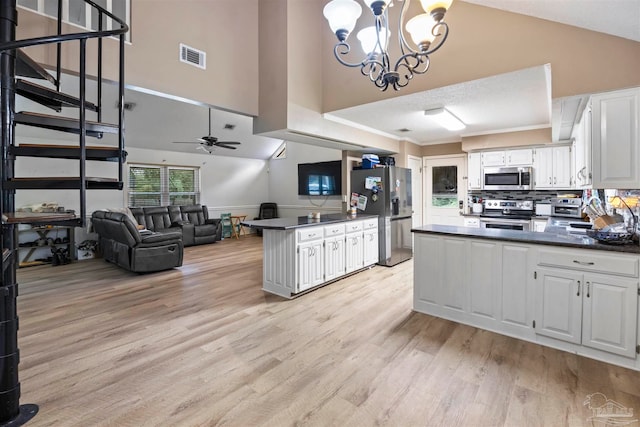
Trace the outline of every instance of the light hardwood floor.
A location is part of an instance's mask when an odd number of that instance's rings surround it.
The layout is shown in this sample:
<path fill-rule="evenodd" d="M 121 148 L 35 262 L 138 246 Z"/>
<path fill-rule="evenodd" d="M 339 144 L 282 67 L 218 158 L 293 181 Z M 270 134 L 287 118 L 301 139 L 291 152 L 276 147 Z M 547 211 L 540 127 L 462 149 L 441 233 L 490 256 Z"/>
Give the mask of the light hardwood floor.
<path fill-rule="evenodd" d="M 98 259 L 61 266 L 32 267 L 18 270 L 22 403 L 38 403 L 41 411 L 28 426 L 277 426 L 300 425 L 323 426 L 578 426 L 589 425 L 590 410 L 582 405 L 587 395 L 598 392 L 640 413 L 640 373 L 412 312 L 412 260 L 391 268 L 377 266 L 293 300 L 285 300 L 261 291 L 262 249 L 259 237 L 246 237 L 186 249 L 183 268 L 147 275 L 134 275 Z"/>

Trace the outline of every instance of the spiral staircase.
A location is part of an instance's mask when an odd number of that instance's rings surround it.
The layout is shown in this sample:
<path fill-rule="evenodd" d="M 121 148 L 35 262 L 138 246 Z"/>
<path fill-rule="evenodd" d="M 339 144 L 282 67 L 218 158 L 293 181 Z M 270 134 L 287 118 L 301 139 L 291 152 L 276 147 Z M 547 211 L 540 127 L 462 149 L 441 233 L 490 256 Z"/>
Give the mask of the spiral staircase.
<path fill-rule="evenodd" d="M 85 4 L 97 11 L 99 29 L 89 32 L 63 33 L 62 12 L 62 1 L 58 1 L 57 34 L 16 41 L 16 28 L 19 20 L 16 0 L 1 0 L 0 5 L 0 111 L 2 134 L 0 154 L 0 213 L 2 220 L 2 282 L 0 286 L 0 426 L 17 426 L 23 424 L 36 415 L 38 408 L 35 404 L 19 405 L 20 385 L 18 378 L 19 350 L 17 340 L 18 321 L 16 301 L 19 289 L 16 281 L 17 255 L 16 227 L 20 224 L 36 224 L 84 226 L 87 217 L 86 204 L 86 190 L 123 189 L 123 170 L 126 154 L 124 147 L 124 48 L 125 34 L 129 29 L 125 22 L 90 0 L 83 0 Z M 79 213 L 34 213 L 16 212 L 15 197 L 17 190 L 78 190 Z M 104 123 L 102 119 L 103 39 L 108 37 L 115 37 L 119 40 L 118 59 L 118 123 Z M 41 177 L 19 177 L 15 165 L 17 157 L 60 159 L 72 159 L 77 161 L 77 169 L 71 176 Z M 53 132 L 77 133 L 78 143 L 73 145 L 44 144 L 16 144 L 16 126 L 34 126 Z M 61 46 L 67 43 L 79 43 L 78 97 L 60 91 L 61 69 Z M 87 100 L 87 40 L 97 39 L 97 62 L 96 66 L 97 100 Z M 55 76 L 29 57 L 29 46 L 52 45 L 57 57 Z M 118 177 L 86 177 L 87 161 L 118 162 Z M 15 110 L 16 95 L 26 98 L 66 116 Z M 101 138 L 106 134 L 118 134 L 117 146 L 87 146 L 87 138 Z M 106 20 L 111 20 L 113 29 L 106 30 Z M 32 83 L 34 79 L 41 80 L 41 84 Z"/>

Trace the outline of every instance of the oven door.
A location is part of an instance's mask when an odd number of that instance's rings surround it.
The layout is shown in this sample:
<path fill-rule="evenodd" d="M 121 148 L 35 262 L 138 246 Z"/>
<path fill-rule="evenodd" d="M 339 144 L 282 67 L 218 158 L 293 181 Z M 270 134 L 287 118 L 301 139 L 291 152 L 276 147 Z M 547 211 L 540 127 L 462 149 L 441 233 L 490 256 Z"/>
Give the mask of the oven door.
<path fill-rule="evenodd" d="M 531 225 L 531 221 L 529 220 L 503 219 L 505 218 L 489 218 L 484 217 L 480 218 L 480 228 L 491 229 L 509 230 L 526 231 L 530 231 Z"/>

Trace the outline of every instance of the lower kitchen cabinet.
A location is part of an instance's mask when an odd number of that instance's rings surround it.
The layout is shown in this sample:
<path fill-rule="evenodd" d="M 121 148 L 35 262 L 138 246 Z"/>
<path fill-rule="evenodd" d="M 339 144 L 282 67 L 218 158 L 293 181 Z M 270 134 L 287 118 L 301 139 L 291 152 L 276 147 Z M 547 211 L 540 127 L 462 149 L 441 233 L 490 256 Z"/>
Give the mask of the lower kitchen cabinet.
<path fill-rule="evenodd" d="M 329 281 L 346 274 L 345 234 L 345 229 L 344 224 L 337 224 L 339 225 L 325 227 L 324 254 L 324 273 L 325 275 L 324 280 Z"/>
<path fill-rule="evenodd" d="M 640 362 L 637 358 L 640 321 L 638 317 L 640 260 L 637 255 L 483 239 L 459 237 L 441 234 L 415 233 L 414 280 L 414 310 L 481 328 L 640 370 Z"/>
<path fill-rule="evenodd" d="M 264 258 L 263 263 L 263 289 L 268 292 L 288 298 L 346 275 L 378 262 L 378 217 L 362 220 L 333 223 L 322 226 L 303 227 L 291 229 L 263 229 Z"/>
<path fill-rule="evenodd" d="M 629 357 L 635 357 L 636 351 L 637 294 L 638 284 L 637 279 L 630 279 L 601 274 L 585 273 L 549 268 L 538 268 L 539 292 L 536 333 L 558 339 Z"/>
<path fill-rule="evenodd" d="M 301 244 L 298 247 L 297 263 L 298 267 L 298 280 L 297 291 L 300 292 L 311 288 L 324 282 L 324 265 L 323 240 L 318 240 L 307 243 Z"/>
<path fill-rule="evenodd" d="M 346 263 L 346 272 L 349 273 L 355 271 L 364 267 L 364 251 L 363 228 L 363 222 L 358 222 L 356 223 L 351 223 L 347 228 L 347 232 L 345 241 Z"/>

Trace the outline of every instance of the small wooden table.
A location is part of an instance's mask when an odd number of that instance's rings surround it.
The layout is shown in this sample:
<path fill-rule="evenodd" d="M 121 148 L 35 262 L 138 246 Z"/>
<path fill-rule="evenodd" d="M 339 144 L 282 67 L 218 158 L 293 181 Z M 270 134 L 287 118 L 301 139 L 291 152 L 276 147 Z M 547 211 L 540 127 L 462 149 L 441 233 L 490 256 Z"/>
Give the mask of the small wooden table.
<path fill-rule="evenodd" d="M 245 235 L 246 235 L 244 228 L 241 223 L 246 219 L 247 215 L 246 214 L 243 214 L 239 215 L 232 215 L 231 217 L 232 235 L 231 237 L 236 237 L 234 238 L 239 239 L 240 234 Z"/>

